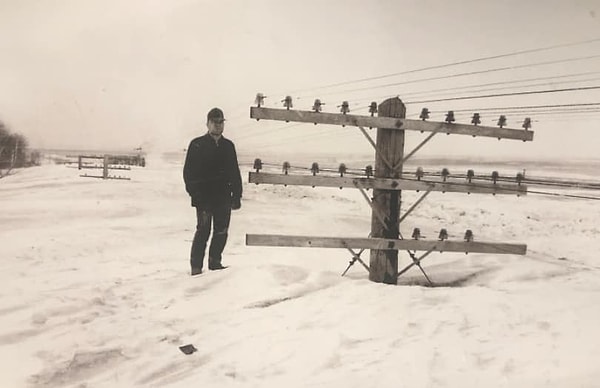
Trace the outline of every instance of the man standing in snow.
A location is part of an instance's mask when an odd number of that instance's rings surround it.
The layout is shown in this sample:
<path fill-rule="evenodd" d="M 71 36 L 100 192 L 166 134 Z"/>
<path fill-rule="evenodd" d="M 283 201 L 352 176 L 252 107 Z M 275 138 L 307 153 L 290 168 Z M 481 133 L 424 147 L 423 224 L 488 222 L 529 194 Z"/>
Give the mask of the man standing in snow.
<path fill-rule="evenodd" d="M 183 173 L 186 190 L 191 197 L 191 205 L 196 208 L 197 224 L 191 250 L 191 276 L 197 275 L 202 273 L 205 252 L 212 225 L 212 237 L 209 250 L 208 266 L 210 270 L 218 270 L 226 268 L 221 263 L 223 250 L 227 240 L 231 211 L 241 208 L 242 182 L 234 143 L 222 136 L 225 120 L 222 110 L 218 108 L 214 108 L 208 112 L 207 119 L 208 132 L 203 136 L 193 139 L 188 147 Z"/>

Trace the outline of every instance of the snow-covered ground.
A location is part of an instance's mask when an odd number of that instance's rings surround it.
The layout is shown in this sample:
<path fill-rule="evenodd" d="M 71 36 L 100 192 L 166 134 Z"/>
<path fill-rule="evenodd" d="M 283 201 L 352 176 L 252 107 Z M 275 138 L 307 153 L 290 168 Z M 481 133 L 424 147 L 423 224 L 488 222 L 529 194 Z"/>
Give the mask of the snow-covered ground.
<path fill-rule="evenodd" d="M 402 232 L 409 236 L 415 226 L 428 238 L 436 238 L 440 228 L 447 228 L 452 239 L 462 239 L 465 229 L 472 229 L 477 240 L 528 243 L 527 256 L 446 253 L 429 255 L 422 264 L 437 287 L 429 287 L 418 269 L 413 268 L 400 278 L 398 287 L 371 283 L 364 268 L 355 264 L 344 278 L 340 276 L 351 257 L 343 249 L 270 248 L 245 246 L 245 233 L 260 233 L 366 237 L 370 229 L 370 209 L 357 190 L 257 185 L 246 183 L 242 210 L 234 212 L 224 259 L 227 270 L 189 277 L 189 251 L 196 218 L 183 187 L 181 164 L 148 158 L 148 167 L 121 173 L 132 181 L 81 178 L 77 169 L 50 164 L 24 170 L 0 181 L 0 358 L 2 387 L 583 387 L 600 387 L 600 208 L 597 201 L 530 195 L 524 197 L 432 193 L 403 224 Z M 418 193 L 403 192 L 405 208 L 418 198 Z M 185 356 L 178 347 L 192 343 L 198 351 Z M 406 254 L 401 254 L 400 268 L 411 262 Z M 550 168 L 549 177 L 560 173 Z"/>

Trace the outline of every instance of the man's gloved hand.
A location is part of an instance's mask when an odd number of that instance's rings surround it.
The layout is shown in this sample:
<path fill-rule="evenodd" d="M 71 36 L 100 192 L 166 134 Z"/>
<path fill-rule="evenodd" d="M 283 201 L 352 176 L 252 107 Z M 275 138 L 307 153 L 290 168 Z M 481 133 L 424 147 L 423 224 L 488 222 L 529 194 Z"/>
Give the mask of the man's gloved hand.
<path fill-rule="evenodd" d="M 241 208 L 241 198 L 233 198 L 232 200 L 232 204 L 231 206 L 232 210 L 237 210 Z"/>

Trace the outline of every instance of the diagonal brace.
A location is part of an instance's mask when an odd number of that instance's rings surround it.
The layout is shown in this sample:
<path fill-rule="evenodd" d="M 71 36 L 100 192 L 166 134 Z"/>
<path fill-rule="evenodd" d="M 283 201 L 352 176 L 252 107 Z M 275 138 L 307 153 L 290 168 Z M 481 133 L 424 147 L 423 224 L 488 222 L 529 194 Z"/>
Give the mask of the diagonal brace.
<path fill-rule="evenodd" d="M 429 250 L 424 254 L 421 257 L 417 258 L 414 255 L 409 253 L 414 262 L 411 263 L 402 270 L 398 272 L 398 277 L 405 273 L 407 271 L 411 268 L 416 265 L 419 267 L 430 284 L 430 285 L 434 285 L 433 284 L 421 266 L 420 262 L 435 250 L 435 246 Z"/>
<path fill-rule="evenodd" d="M 399 224 L 416 208 L 431 192 L 431 190 L 428 190 L 409 208 L 399 220 L 398 222 Z"/>
<path fill-rule="evenodd" d="M 359 126 L 358 127 L 366 138 L 377 152 L 377 148 L 376 144 L 368 133 L 363 126 Z M 395 171 L 397 170 L 393 166 L 383 155 L 380 154 L 378 155 L 390 170 Z"/>
<path fill-rule="evenodd" d="M 367 271 L 369 273 L 370 273 L 370 269 L 369 268 L 361 258 L 361 254 L 366 250 L 364 248 L 362 249 L 357 253 L 353 250 L 350 248 L 346 248 L 352 255 L 352 260 L 350 261 L 348 266 L 341 276 L 344 276 L 353 264 L 358 260 Z"/>
<path fill-rule="evenodd" d="M 418 145 L 408 154 L 400 161 L 395 165 L 393 169 L 394 171 L 398 168 L 403 164 L 411 157 L 421 148 L 435 136 L 440 130 L 438 129 L 434 131 L 429 135 Z"/>
<path fill-rule="evenodd" d="M 386 221 L 387 217 L 383 216 L 380 211 L 373 203 L 366 193 L 365 189 L 363 187 L 360 183 L 359 181 L 354 181 L 355 186 L 357 187 L 369 205 L 372 209 L 373 213 L 382 225 L 386 230 L 389 230 L 389 227 Z"/>

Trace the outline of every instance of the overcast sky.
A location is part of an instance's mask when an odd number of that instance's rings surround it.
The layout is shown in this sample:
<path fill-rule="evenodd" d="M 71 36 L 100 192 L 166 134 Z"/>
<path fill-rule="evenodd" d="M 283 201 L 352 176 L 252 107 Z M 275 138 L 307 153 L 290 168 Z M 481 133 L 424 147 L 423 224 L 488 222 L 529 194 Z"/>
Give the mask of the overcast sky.
<path fill-rule="evenodd" d="M 427 81 L 415 80 L 600 54 L 600 41 L 515 56 L 349 84 L 333 88 L 318 87 L 501 54 L 600 38 L 600 1 L 517 0 L 513 1 L 369 1 L 363 0 L 309 1 L 255 0 L 251 1 L 151 0 L 0 0 L 0 118 L 14 131 L 26 135 L 33 147 L 98 149 L 108 148 L 160 150 L 183 149 L 193 137 L 204 133 L 206 112 L 215 105 L 223 108 L 228 119 L 225 135 L 233 139 L 242 153 L 259 155 L 261 151 L 369 152 L 369 145 L 356 129 L 251 121 L 248 113 L 257 92 L 268 94 L 267 106 L 278 106 L 286 94 L 294 95 L 295 108 L 309 110 L 315 97 L 327 102 L 323 110 L 334 112 L 342 100 L 349 100 L 356 114 L 365 114 L 368 103 L 397 95 L 406 102 L 475 94 L 469 85 L 557 76 L 537 86 L 494 85 L 490 93 L 600 85 L 600 58 L 590 59 Z M 532 143 L 440 135 L 424 148 L 423 153 L 545 157 L 596 157 L 600 143 L 600 111 L 582 114 L 531 114 L 536 134 Z M 440 111 L 489 107 L 600 102 L 600 90 L 417 104 L 407 104 L 408 116 L 418 114 L 422 107 Z M 510 127 L 520 128 L 524 116 L 507 114 Z M 414 93 L 461 86 L 465 88 L 420 95 Z M 406 145 L 417 144 L 424 135 L 410 135 Z M 495 125 L 496 114 L 485 117 L 484 124 Z M 375 87 L 410 80 L 414 82 L 390 87 Z M 431 120 L 444 120 L 440 112 Z M 466 115 L 458 121 L 470 122 Z"/>

